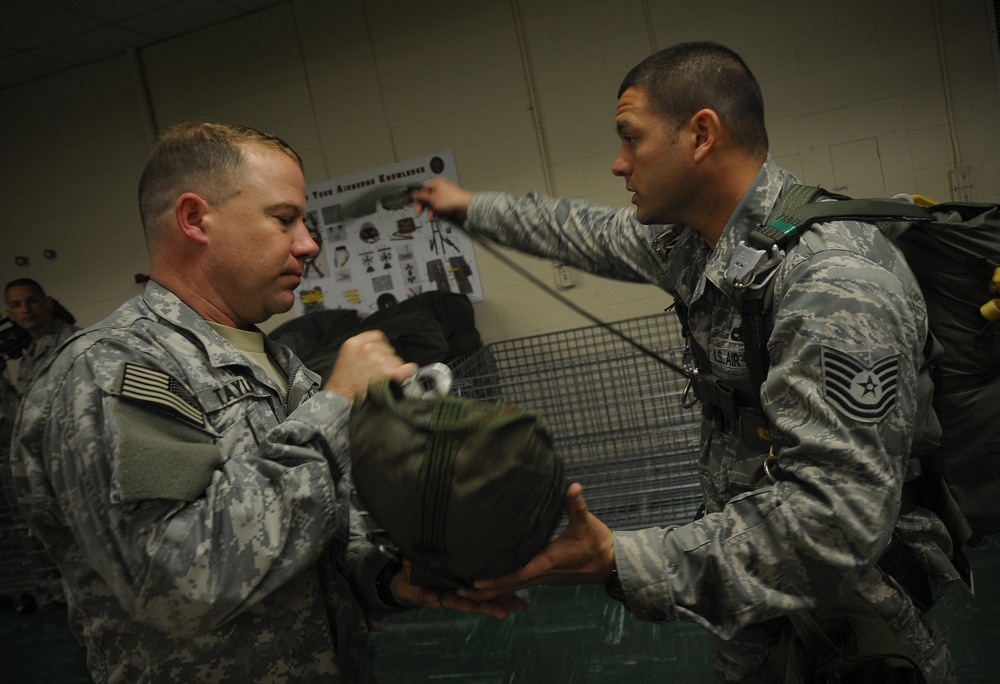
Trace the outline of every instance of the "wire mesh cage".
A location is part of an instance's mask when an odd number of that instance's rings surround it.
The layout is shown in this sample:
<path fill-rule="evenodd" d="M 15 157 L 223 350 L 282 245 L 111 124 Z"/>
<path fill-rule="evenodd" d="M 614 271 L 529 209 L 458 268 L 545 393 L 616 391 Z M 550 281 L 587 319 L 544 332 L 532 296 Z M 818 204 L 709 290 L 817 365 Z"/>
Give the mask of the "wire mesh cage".
<path fill-rule="evenodd" d="M 680 407 L 685 378 L 607 329 L 593 326 L 493 343 L 450 363 L 454 376 L 453 394 L 486 402 L 501 399 L 540 412 L 551 426 L 557 451 L 565 461 L 567 477 L 584 485 L 588 508 L 614 530 L 689 522 L 701 499 L 696 473 L 699 432 L 697 412 Z M 666 359 L 681 364 L 683 348 L 680 327 L 675 316 L 659 314 L 611 323 L 612 328 Z"/>
<path fill-rule="evenodd" d="M 9 452 L 5 443 L 0 449 L 0 596 L 12 598 L 19 602 L 24 599 L 30 599 L 41 605 L 53 600 L 58 600 L 62 593 L 60 575 L 41 543 L 30 531 L 17 505 L 10 474 Z"/>
<path fill-rule="evenodd" d="M 699 430 L 696 411 L 680 407 L 685 379 L 604 327 L 593 326 L 492 343 L 449 363 L 454 375 L 453 394 L 483 401 L 503 399 L 540 412 L 551 426 L 557 451 L 565 461 L 567 480 L 582 482 L 590 510 L 613 529 L 634 529 L 654 525 L 682 524 L 692 518 L 701 499 L 696 474 Z M 11 484 L 7 449 L 0 451 L 0 596 L 26 595 L 43 596 L 58 592 L 60 577 L 38 540 L 30 533 L 17 507 Z M 609 324 L 616 330 L 664 358 L 679 364 L 682 356 L 682 337 L 675 316 L 659 314 Z"/>

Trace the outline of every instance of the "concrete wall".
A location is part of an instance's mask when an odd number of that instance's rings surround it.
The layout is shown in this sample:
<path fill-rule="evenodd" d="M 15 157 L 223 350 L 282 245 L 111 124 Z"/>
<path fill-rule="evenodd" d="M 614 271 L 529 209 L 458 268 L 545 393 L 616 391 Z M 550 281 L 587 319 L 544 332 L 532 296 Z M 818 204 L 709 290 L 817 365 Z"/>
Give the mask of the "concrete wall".
<path fill-rule="evenodd" d="M 545 192 L 624 207 L 629 197 L 609 169 L 618 144 L 613 125 L 617 87 L 627 70 L 650 52 L 680 40 L 711 39 L 726 43 L 742 54 L 763 84 L 773 156 L 804 180 L 860 196 L 915 192 L 939 199 L 952 198 L 950 172 L 960 167 L 966 194 L 980 201 L 1000 201 L 1000 103 L 984 0 L 703 0 L 700 4 L 670 0 L 442 0 L 415 5 L 402 0 L 294 0 L 253 15 L 57 76 L 0 90 L 0 203 L 0 280 L 35 277 L 86 326 L 111 312 L 120 302 L 142 290 L 133 277 L 148 270 L 135 197 L 137 178 L 156 132 L 176 122 L 195 119 L 235 121 L 268 130 L 288 140 L 305 158 L 308 184 L 452 148 L 463 184 L 472 189 Z M 476 305 L 477 323 L 487 342 L 586 325 L 583 320 L 480 250 L 477 259 L 486 301 Z M 614 320 L 655 312 L 670 302 L 652 286 L 626 285 L 576 273 L 576 286 L 564 294 L 602 318 Z M 553 263 L 517 256 L 518 262 L 551 283 Z M 28 266 L 15 266 L 14 256 L 28 256 Z"/>

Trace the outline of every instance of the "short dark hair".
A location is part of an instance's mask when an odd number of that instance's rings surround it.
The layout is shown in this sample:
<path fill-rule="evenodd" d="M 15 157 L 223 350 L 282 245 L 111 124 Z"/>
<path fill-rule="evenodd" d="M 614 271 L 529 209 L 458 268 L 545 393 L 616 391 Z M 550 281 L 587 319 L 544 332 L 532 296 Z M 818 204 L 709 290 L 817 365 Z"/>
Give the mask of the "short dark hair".
<path fill-rule="evenodd" d="M 753 155 L 765 155 L 769 147 L 764 119 L 763 99 L 758 82 L 742 58 L 729 48 L 715 42 L 701 41 L 677 44 L 654 53 L 632 68 L 625 77 L 618 92 L 618 98 L 629 88 L 641 89 L 646 93 L 655 111 L 679 128 L 699 110 L 705 108 L 714 110 L 737 145 Z"/>
<path fill-rule="evenodd" d="M 36 288 L 43 296 L 46 296 L 45 290 L 39 283 L 32 279 L 28 278 L 20 278 L 11 281 L 6 284 L 4 291 L 6 297 L 6 294 L 11 288 L 21 286 L 28 286 Z"/>
<path fill-rule="evenodd" d="M 208 123 L 184 123 L 172 127 L 160 137 L 150 154 L 140 179 L 138 192 L 141 220 L 147 231 L 156 218 L 168 210 L 177 197 L 184 192 L 196 192 L 213 201 L 223 202 L 232 191 L 232 181 L 246 170 L 245 147 L 251 145 L 262 146 L 286 155 L 303 168 L 302 158 L 284 141 L 273 135 L 243 125 Z"/>

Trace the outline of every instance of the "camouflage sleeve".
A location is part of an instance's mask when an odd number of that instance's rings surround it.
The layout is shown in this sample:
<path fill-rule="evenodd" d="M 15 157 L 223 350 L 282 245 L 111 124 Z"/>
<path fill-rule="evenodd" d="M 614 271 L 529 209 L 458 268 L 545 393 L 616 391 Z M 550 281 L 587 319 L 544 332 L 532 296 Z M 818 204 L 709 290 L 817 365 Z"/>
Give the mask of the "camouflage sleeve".
<path fill-rule="evenodd" d="M 472 233 L 485 236 L 499 243 L 536 256 L 553 259 L 593 274 L 624 281 L 659 284 L 663 277 L 660 259 L 652 247 L 652 237 L 663 231 L 664 226 L 645 226 L 639 223 L 633 210 L 597 206 L 583 201 L 564 199 L 555 200 L 536 193 L 518 197 L 502 193 L 482 192 L 473 194 L 468 209 L 467 229 Z"/>
<path fill-rule="evenodd" d="M 268 595 L 313 564 L 336 530 L 337 516 L 346 514 L 346 504 L 331 473 L 331 464 L 346 463 L 348 402 L 334 393 L 321 392 L 303 402 L 286 420 L 277 425 L 265 398 L 249 408 L 221 435 L 211 427 L 109 392 L 110 377 L 120 372 L 121 359 L 139 359 L 139 352 L 129 349 L 90 349 L 35 386 L 29 397 L 17 444 L 22 453 L 18 495 L 22 505 L 30 505 L 33 521 L 58 531 L 67 526 L 88 562 L 111 588 L 117 601 L 137 619 L 172 634 L 193 634 L 212 629 Z M 182 377 L 165 359 L 141 358 L 145 368 L 161 368 L 173 378 Z M 44 453 L 44 467 L 31 454 Z"/>
<path fill-rule="evenodd" d="M 365 519 L 368 513 L 352 507 L 351 524 L 351 540 L 347 547 L 345 563 L 347 578 L 359 603 L 363 607 L 369 629 L 373 631 L 383 631 L 387 626 L 389 617 L 401 611 L 399 607 L 386 605 L 379 596 L 375 582 L 377 576 L 390 561 L 389 557 L 382 552 L 377 546 L 368 541 L 367 534 L 369 526 Z"/>
<path fill-rule="evenodd" d="M 18 403 L 16 390 L 9 380 L 6 375 L 6 367 L 0 371 L 0 420 L 6 421 L 12 424 L 15 417 Z"/>
<path fill-rule="evenodd" d="M 327 426 L 316 446 L 325 449 L 325 457 L 330 461 L 336 480 L 336 515 L 348 519 L 347 542 L 344 549 L 342 569 L 356 599 L 364 610 L 369 629 L 380 630 L 386 627 L 386 618 L 400 610 L 395 606 L 388 606 L 380 600 L 375 583 L 376 578 L 391 559 L 368 539 L 369 525 L 365 518 L 367 514 L 353 504 L 348 435 L 346 424 L 351 409 L 340 396 L 330 392 L 319 392 L 289 417 L 305 426 Z M 273 430 L 268 434 L 273 437 L 288 434 L 283 430 Z M 330 416 L 337 416 L 336 420 L 330 425 Z"/>
<path fill-rule="evenodd" d="M 766 482 L 733 497 L 722 509 L 681 527 L 616 533 L 616 556 L 630 610 L 641 618 L 654 621 L 686 620 L 696 622 L 725 638 L 742 627 L 814 605 L 849 591 L 885 550 L 899 510 L 901 489 L 910 447 L 910 428 L 915 416 L 917 375 L 920 367 L 924 320 L 921 304 L 893 273 L 855 254 L 830 249 L 797 266 L 777 288 L 776 321 L 770 342 L 771 368 L 762 391 L 763 407 L 783 446 L 778 452 L 778 481 L 772 486 Z M 726 478 L 725 464 L 710 475 Z"/>

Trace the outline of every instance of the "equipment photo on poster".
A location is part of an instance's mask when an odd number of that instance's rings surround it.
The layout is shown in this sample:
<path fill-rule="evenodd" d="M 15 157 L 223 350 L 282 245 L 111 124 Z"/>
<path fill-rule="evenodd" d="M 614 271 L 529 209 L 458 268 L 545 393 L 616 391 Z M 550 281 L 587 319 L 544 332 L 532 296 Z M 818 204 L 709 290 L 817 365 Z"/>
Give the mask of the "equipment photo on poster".
<path fill-rule="evenodd" d="M 302 314 L 323 309 L 356 309 L 362 317 L 424 292 L 440 291 L 464 294 L 473 302 L 482 301 L 483 297 L 471 239 L 448 222 L 415 215 L 409 201 L 409 189 L 439 175 L 459 183 L 453 153 L 448 151 L 312 185 L 306 188 L 307 209 L 306 224 L 320 248 L 319 254 L 307 263 L 296 303 L 296 312 Z"/>

